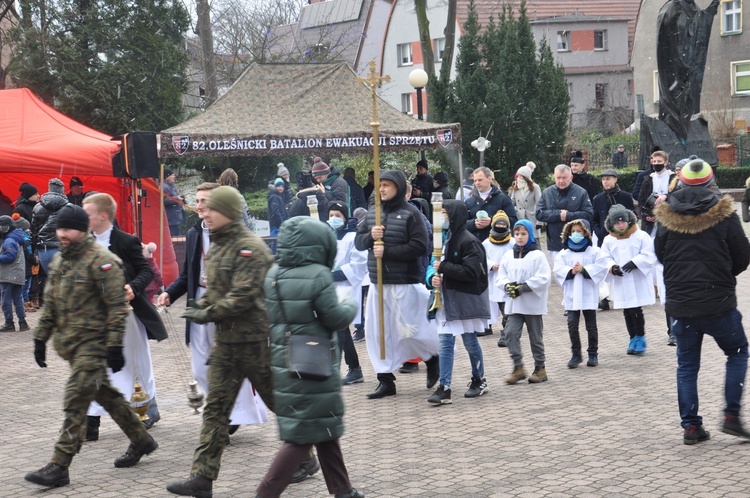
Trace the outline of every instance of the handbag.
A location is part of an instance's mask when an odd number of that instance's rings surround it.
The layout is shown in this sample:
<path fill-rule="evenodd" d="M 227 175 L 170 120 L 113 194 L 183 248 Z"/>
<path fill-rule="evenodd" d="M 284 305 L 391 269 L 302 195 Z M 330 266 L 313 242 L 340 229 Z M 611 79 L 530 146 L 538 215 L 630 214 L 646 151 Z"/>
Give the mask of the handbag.
<path fill-rule="evenodd" d="M 310 335 L 293 335 L 284 311 L 283 303 L 279 291 L 278 278 L 273 281 L 277 290 L 277 295 L 280 311 L 286 328 L 285 333 L 287 340 L 287 360 L 289 372 L 292 378 L 317 381 L 326 381 L 332 374 L 332 363 L 335 357 L 335 345 L 332 340 Z"/>

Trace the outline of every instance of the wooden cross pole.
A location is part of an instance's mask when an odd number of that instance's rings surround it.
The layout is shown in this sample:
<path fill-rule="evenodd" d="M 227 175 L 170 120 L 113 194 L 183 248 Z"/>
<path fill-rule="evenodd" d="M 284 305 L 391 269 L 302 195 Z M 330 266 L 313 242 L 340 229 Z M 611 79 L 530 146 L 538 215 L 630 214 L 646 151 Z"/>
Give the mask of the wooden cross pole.
<path fill-rule="evenodd" d="M 376 190 L 374 198 L 375 202 L 375 225 L 380 227 L 382 222 L 381 201 L 379 190 L 380 184 L 379 149 L 379 138 L 378 131 L 379 127 L 377 107 L 377 98 L 376 89 L 384 82 L 390 82 L 390 76 L 379 76 L 376 70 L 376 63 L 372 59 L 369 64 L 370 71 L 367 77 L 359 77 L 358 81 L 365 83 L 371 90 L 373 106 L 373 121 L 371 122 L 373 139 L 373 158 L 374 186 Z M 384 316 L 383 287 L 383 271 L 381 258 L 376 258 L 379 326 L 380 359 L 385 359 L 386 354 L 385 347 Z M 374 241 L 374 245 L 384 245 L 383 240 Z"/>

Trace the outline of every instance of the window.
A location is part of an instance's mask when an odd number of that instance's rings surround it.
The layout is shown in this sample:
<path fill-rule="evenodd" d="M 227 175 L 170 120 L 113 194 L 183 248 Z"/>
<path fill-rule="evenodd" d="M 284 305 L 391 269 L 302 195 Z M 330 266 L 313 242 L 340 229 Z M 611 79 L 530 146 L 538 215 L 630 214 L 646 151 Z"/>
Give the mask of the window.
<path fill-rule="evenodd" d="M 732 72 L 732 95 L 750 95 L 750 61 L 731 62 Z"/>
<path fill-rule="evenodd" d="M 607 97 L 608 84 L 604 83 L 599 83 L 595 85 L 595 107 L 599 109 L 604 108 L 606 103 Z"/>
<path fill-rule="evenodd" d="M 608 49 L 607 40 L 607 30 L 594 30 L 594 51 L 604 51 Z"/>
<path fill-rule="evenodd" d="M 401 95 L 401 104 L 402 112 L 409 115 L 413 115 L 412 106 L 412 93 L 405 93 Z"/>
<path fill-rule="evenodd" d="M 659 81 L 658 70 L 653 71 L 653 99 L 654 103 L 658 103 L 660 99 L 659 85 Z"/>
<path fill-rule="evenodd" d="M 573 84 L 572 82 L 568 82 L 567 86 L 568 88 L 568 94 L 570 99 L 572 100 L 573 94 Z"/>
<path fill-rule="evenodd" d="M 445 48 L 445 38 L 434 39 L 434 45 L 433 49 L 435 57 L 435 62 L 442 62 Z"/>
<path fill-rule="evenodd" d="M 739 34 L 742 30 L 742 9 L 741 0 L 723 0 L 721 5 L 722 19 L 722 34 Z"/>
<path fill-rule="evenodd" d="M 570 51 L 570 31 L 559 31 L 557 34 L 557 52 L 566 51 Z"/>
<path fill-rule="evenodd" d="M 398 57 L 398 66 L 405 66 L 413 64 L 412 51 L 412 47 L 411 43 L 406 43 L 397 45 Z"/>

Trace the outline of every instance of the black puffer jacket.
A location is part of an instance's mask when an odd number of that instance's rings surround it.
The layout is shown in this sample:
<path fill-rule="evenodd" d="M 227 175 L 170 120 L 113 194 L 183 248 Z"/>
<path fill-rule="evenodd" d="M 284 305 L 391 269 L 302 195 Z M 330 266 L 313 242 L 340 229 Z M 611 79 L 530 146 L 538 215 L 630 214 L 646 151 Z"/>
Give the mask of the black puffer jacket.
<path fill-rule="evenodd" d="M 20 195 L 16 202 L 16 206 L 13 212 L 17 213 L 31 223 L 33 216 L 33 210 L 37 202 L 27 199 Z"/>
<path fill-rule="evenodd" d="M 34 208 L 31 225 L 32 239 L 32 244 L 36 249 L 43 248 L 59 248 L 59 243 L 56 236 L 57 222 L 57 212 L 69 202 L 65 194 L 54 192 L 47 192 L 41 196 L 40 200 Z"/>
<path fill-rule="evenodd" d="M 448 200 L 443 203 L 443 207 L 447 213 L 450 221 L 450 233 L 444 247 L 444 258 L 439 267 L 438 272 L 443 274 L 444 279 L 443 284 L 446 289 L 451 289 L 474 295 L 480 295 L 488 288 L 487 269 L 487 256 L 481 242 L 466 229 L 467 209 L 464 203 L 458 200 Z"/>
<path fill-rule="evenodd" d="M 383 284 L 411 284 L 423 282 L 424 273 L 421 258 L 426 252 L 428 245 L 427 230 L 419 210 L 406 201 L 406 178 L 401 171 L 386 171 L 380 176 L 381 180 L 388 180 L 397 184 L 398 192 L 394 198 L 381 204 L 381 222 L 384 227 L 383 280 Z M 368 250 L 368 268 L 372 283 L 377 281 L 376 259 L 371 251 L 374 242 L 371 235 L 371 229 L 375 224 L 375 209 L 373 201 L 368 211 L 366 220 L 359 228 L 355 243 L 356 250 Z"/>
<path fill-rule="evenodd" d="M 736 290 L 736 276 L 745 270 L 750 262 L 750 245 L 735 211 L 732 199 L 728 197 L 720 198 L 715 192 L 703 187 L 691 187 L 678 190 L 654 210 L 659 225 L 655 242 L 655 251 L 658 259 L 664 266 L 664 278 L 666 289 L 666 302 L 665 309 L 668 316 L 693 319 L 725 315 L 737 307 Z"/>
<path fill-rule="evenodd" d="M 518 219 L 515 208 L 510 198 L 506 195 L 496 186 L 492 184 L 490 193 L 484 201 L 477 191 L 473 190 L 471 195 L 465 200 L 468 210 L 467 229 L 476 237 L 481 241 L 483 241 L 488 238 L 491 227 L 490 225 L 482 229 L 478 229 L 475 224 L 476 213 L 482 210 L 486 211 L 491 219 L 500 209 L 504 211 L 510 220 L 510 225 L 513 226 Z"/>

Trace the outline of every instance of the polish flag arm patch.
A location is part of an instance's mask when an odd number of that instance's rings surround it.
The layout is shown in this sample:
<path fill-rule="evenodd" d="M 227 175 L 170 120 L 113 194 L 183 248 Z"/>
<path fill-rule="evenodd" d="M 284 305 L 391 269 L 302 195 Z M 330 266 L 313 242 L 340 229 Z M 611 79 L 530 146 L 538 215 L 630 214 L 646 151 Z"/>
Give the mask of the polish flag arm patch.
<path fill-rule="evenodd" d="M 242 250 L 240 251 L 240 255 L 241 257 L 245 257 L 247 258 L 252 257 L 253 253 L 252 250 Z"/>
<path fill-rule="evenodd" d="M 108 271 L 112 269 L 114 264 L 108 263 L 105 264 L 101 265 L 100 268 L 101 271 Z"/>

